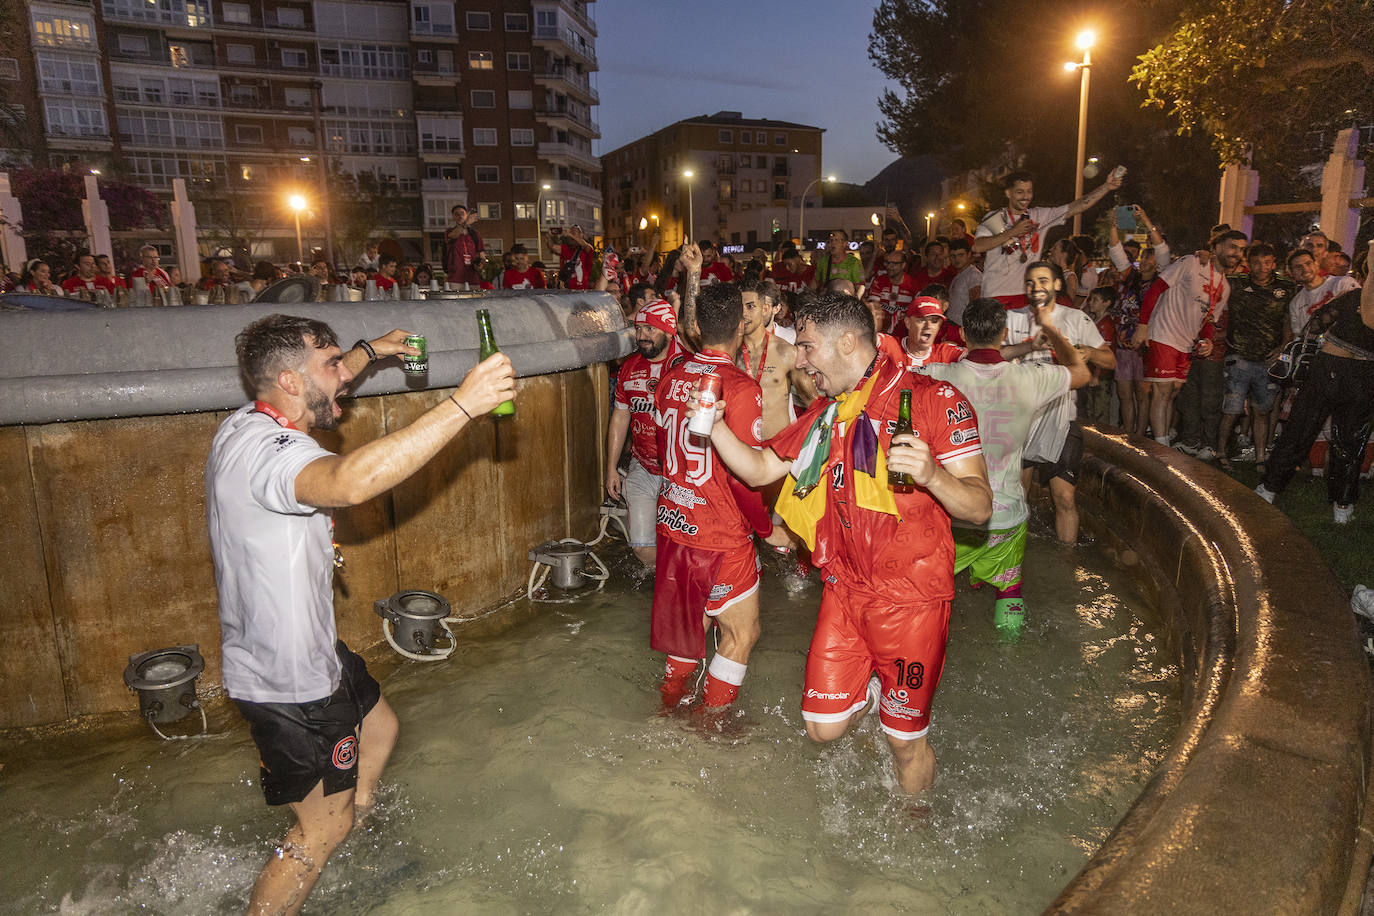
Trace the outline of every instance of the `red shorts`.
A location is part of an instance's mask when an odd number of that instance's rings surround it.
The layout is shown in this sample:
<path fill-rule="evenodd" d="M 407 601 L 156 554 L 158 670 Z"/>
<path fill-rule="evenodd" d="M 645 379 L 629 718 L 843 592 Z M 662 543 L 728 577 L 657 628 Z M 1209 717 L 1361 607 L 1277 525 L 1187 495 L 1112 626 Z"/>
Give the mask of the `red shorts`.
<path fill-rule="evenodd" d="M 950 602 L 922 605 L 895 605 L 884 600 L 854 593 L 836 584 L 826 584 L 814 634 L 808 653 L 802 713 L 805 720 L 823 723 L 843 721 L 866 704 L 866 684 L 875 669 L 883 685 L 879 719 L 884 732 L 898 739 L 911 740 L 924 736 L 929 728 L 930 706 L 942 672 L 950 611 Z"/>
<path fill-rule="evenodd" d="M 1160 342 L 1151 340 L 1145 355 L 1144 366 L 1145 381 L 1153 382 L 1176 381 L 1185 382 L 1189 373 L 1191 361 L 1190 355 Z"/>
<path fill-rule="evenodd" d="M 725 551 L 708 550 L 686 546 L 661 535 L 657 542 L 651 624 L 651 648 L 683 658 L 703 658 L 705 654 L 705 630 L 702 624 L 702 614 L 714 617 L 758 591 L 760 565 L 752 540 Z"/>

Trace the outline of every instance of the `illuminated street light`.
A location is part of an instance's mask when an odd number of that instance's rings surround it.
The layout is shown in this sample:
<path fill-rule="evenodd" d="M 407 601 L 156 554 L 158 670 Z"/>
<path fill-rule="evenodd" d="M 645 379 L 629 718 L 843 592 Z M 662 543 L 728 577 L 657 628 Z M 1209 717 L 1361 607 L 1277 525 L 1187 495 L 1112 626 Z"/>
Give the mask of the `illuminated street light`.
<path fill-rule="evenodd" d="M 926 235 L 927 241 L 930 237 L 931 231 L 931 220 L 936 216 L 935 212 L 928 212 L 925 216 Z"/>
<path fill-rule="evenodd" d="M 799 237 L 801 242 L 803 250 L 805 246 L 805 234 L 804 230 L 805 214 L 805 204 L 806 196 L 813 187 L 822 181 L 829 183 L 833 183 L 837 180 L 835 175 L 829 175 L 822 178 L 818 178 L 809 183 L 803 191 L 801 198 L 799 226 Z"/>
<path fill-rule="evenodd" d="M 1066 71 L 1079 70 L 1081 75 L 1079 115 L 1077 150 L 1075 161 L 1075 185 L 1074 200 L 1082 198 L 1086 149 L 1087 112 L 1091 63 L 1091 49 L 1097 37 L 1093 30 L 1087 29 L 1078 34 L 1076 44 L 1083 52 L 1083 60 L 1079 63 L 1069 62 L 1065 64 Z M 1072 232 L 1075 236 L 1081 233 L 1081 213 L 1073 216 Z"/>
<path fill-rule="evenodd" d="M 879 213 L 875 212 L 871 214 L 870 222 L 876 227 L 880 225 L 880 219 L 878 214 Z"/>
<path fill-rule="evenodd" d="M 540 190 L 537 195 L 536 210 L 536 214 L 537 234 L 539 239 L 538 248 L 538 259 L 543 263 L 544 221 L 542 203 L 542 197 L 544 192 L 552 189 L 552 185 L 546 181 L 540 184 Z"/>
<path fill-rule="evenodd" d="M 694 176 L 694 171 L 690 169 L 686 169 L 682 172 L 682 176 L 687 179 L 689 210 L 689 217 L 687 235 L 687 242 L 695 238 L 694 227 L 693 192 L 693 184 L 691 180 Z"/>
<path fill-rule="evenodd" d="M 295 229 L 298 246 L 298 261 L 303 265 L 304 260 L 302 239 L 300 223 L 300 217 L 301 213 L 307 206 L 307 201 L 301 194 L 293 194 L 289 196 L 287 203 L 294 212 L 295 222 Z"/>

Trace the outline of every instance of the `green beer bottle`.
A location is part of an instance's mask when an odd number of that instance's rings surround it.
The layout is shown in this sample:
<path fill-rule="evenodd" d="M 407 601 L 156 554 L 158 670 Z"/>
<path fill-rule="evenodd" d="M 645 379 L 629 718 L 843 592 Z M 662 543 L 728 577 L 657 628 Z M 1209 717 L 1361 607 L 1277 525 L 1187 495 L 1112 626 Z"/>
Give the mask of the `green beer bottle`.
<path fill-rule="evenodd" d="M 893 433 L 894 439 L 898 434 L 914 432 L 911 422 L 911 405 L 912 391 L 908 389 L 901 389 L 900 394 L 900 400 L 898 421 Z M 917 485 L 913 475 L 889 470 L 888 475 L 888 482 L 890 487 L 895 493 L 906 494 L 912 493 Z"/>
<path fill-rule="evenodd" d="M 499 352 L 492 329 L 489 311 L 485 309 L 475 311 L 479 327 L 480 345 L 480 360 L 485 360 L 493 354 Z M 513 401 L 507 400 L 491 411 L 492 416 L 502 417 L 513 415 L 514 411 Z M 909 391 L 907 394 L 909 402 Z"/>

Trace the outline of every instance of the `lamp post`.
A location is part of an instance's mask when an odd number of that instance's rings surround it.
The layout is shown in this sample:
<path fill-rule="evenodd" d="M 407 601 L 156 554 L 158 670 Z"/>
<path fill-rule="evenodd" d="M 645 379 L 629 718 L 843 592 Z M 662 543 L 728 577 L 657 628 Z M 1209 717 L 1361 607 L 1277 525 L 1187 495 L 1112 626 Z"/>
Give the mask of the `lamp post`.
<path fill-rule="evenodd" d="M 687 169 L 682 172 L 683 176 L 687 181 L 689 212 L 687 235 L 686 241 L 689 242 L 695 238 L 694 227 L 693 196 L 693 184 L 691 179 L 694 177 L 694 170 Z"/>
<path fill-rule="evenodd" d="M 536 212 L 536 224 L 538 240 L 538 257 L 542 264 L 544 260 L 543 254 L 544 232 L 544 222 L 542 206 L 542 198 L 545 191 L 551 190 L 551 183 L 545 182 L 540 184 L 540 190 L 537 195 Z"/>
<path fill-rule="evenodd" d="M 1087 112 L 1091 63 L 1090 49 L 1095 42 L 1095 32 L 1091 30 L 1083 30 L 1077 37 L 1077 45 L 1083 52 L 1083 60 L 1079 62 L 1066 62 L 1064 66 L 1066 71 L 1080 70 L 1081 76 L 1077 148 L 1075 163 L 1075 186 L 1074 199 L 1078 201 L 1083 196 L 1084 170 L 1085 165 Z M 1074 214 L 1071 233 L 1075 235 L 1081 234 L 1081 214 Z"/>
<path fill-rule="evenodd" d="M 303 246 L 300 222 L 300 215 L 307 205 L 305 198 L 299 194 L 292 194 L 288 199 L 288 204 L 294 213 L 295 225 L 295 232 L 298 245 L 298 262 L 303 266 L 304 259 L 303 252 Z"/>
<path fill-rule="evenodd" d="M 800 204 L 799 227 L 799 239 L 802 250 L 805 248 L 805 234 L 804 230 L 805 218 L 805 203 L 807 195 L 812 188 L 822 181 L 832 183 L 836 181 L 835 175 L 830 175 L 823 178 L 819 177 L 810 182 L 802 192 Z"/>
<path fill-rule="evenodd" d="M 925 218 L 925 233 L 927 242 L 930 238 L 931 232 L 931 221 L 936 215 L 934 211 L 926 213 Z"/>

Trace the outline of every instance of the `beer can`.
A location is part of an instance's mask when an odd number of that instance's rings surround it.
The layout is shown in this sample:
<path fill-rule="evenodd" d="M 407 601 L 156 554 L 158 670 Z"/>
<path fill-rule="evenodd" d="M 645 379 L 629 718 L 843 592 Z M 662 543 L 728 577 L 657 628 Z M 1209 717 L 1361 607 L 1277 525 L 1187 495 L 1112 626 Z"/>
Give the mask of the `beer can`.
<path fill-rule="evenodd" d="M 423 374 L 428 372 L 428 365 L 426 339 L 425 335 L 407 335 L 404 341 L 405 345 L 419 350 L 420 354 L 416 356 L 402 353 L 402 361 L 404 371 L 411 374 Z"/>
<path fill-rule="evenodd" d="M 688 423 L 688 431 L 693 434 L 705 437 L 710 435 L 715 421 L 715 406 L 721 394 L 723 385 L 721 376 L 714 374 L 701 375 L 698 385 L 697 411 Z"/>

